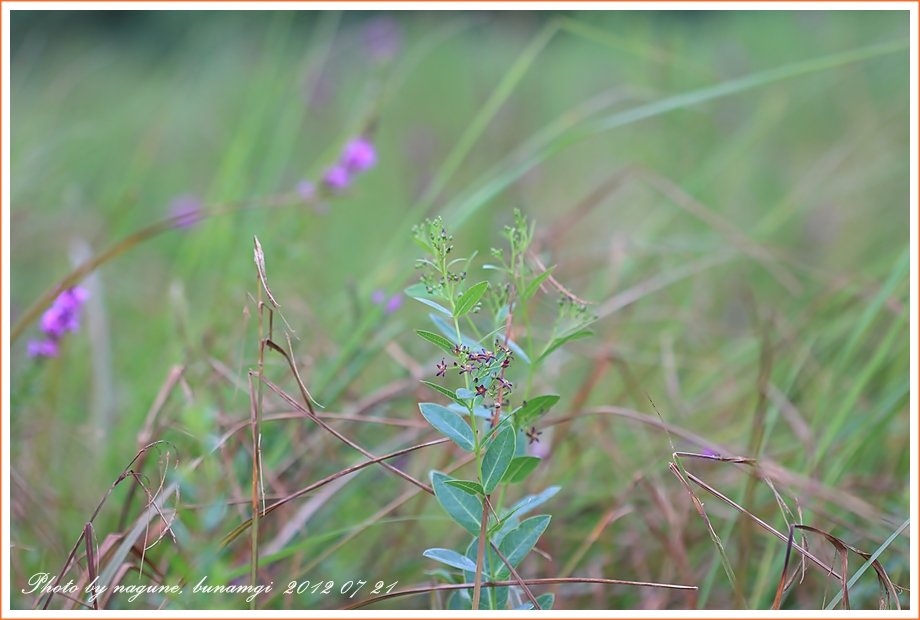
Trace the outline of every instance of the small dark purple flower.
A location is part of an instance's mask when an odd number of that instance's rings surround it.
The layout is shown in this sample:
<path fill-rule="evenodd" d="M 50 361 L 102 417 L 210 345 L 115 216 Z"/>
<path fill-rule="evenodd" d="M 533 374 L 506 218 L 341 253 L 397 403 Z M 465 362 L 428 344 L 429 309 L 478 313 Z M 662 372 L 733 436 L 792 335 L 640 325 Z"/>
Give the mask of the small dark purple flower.
<path fill-rule="evenodd" d="M 385 310 L 386 314 L 391 314 L 397 310 L 402 304 L 403 299 L 401 294 L 395 294 L 388 299 L 386 305 Z"/>
<path fill-rule="evenodd" d="M 347 144 L 343 150 L 340 161 L 342 166 L 352 173 L 357 173 L 366 171 L 373 167 L 376 163 L 376 151 L 372 143 L 367 139 L 363 137 L 358 137 Z"/>
<path fill-rule="evenodd" d="M 187 194 L 179 196 L 172 201 L 169 206 L 169 213 L 171 218 L 175 218 L 175 225 L 182 228 L 188 228 L 192 226 L 201 219 L 202 207 L 201 201 L 194 195 Z"/>
<path fill-rule="evenodd" d="M 40 341 L 30 341 L 28 345 L 28 355 L 33 358 L 38 357 L 57 357 L 59 351 L 59 347 L 56 340 L 50 338 Z"/>
<path fill-rule="evenodd" d="M 529 432 L 526 433 L 526 436 L 529 440 L 529 445 L 539 441 L 538 436 L 542 435 L 542 431 L 537 431 L 535 427 L 532 426 Z"/>
<path fill-rule="evenodd" d="M 444 359 L 442 358 L 442 362 L 436 365 L 438 370 L 438 371 L 435 376 L 445 376 L 445 373 L 447 369 L 447 366 Z"/>
<path fill-rule="evenodd" d="M 384 289 L 376 289 L 372 294 L 370 299 L 373 304 L 379 305 L 385 302 L 386 296 Z"/>
<path fill-rule="evenodd" d="M 335 191 L 344 189 L 349 185 L 351 180 L 348 169 L 342 165 L 336 164 L 327 171 L 323 178 L 323 182 L 330 188 Z"/>
<path fill-rule="evenodd" d="M 487 391 L 485 386 L 481 384 L 475 385 L 475 389 L 477 396 L 485 396 Z"/>
<path fill-rule="evenodd" d="M 307 202 L 311 201 L 315 197 L 316 189 L 314 184 L 307 180 L 300 180 L 296 186 L 296 190 L 301 199 Z"/>

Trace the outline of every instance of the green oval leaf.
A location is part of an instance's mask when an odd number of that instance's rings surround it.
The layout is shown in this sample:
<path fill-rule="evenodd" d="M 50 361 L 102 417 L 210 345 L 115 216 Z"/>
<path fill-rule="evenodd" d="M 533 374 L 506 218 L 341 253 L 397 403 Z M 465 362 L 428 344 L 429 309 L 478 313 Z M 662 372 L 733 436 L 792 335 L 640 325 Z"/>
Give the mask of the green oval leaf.
<path fill-rule="evenodd" d="M 451 479 L 445 483 L 456 488 L 475 496 L 481 496 L 485 495 L 482 486 L 478 483 L 472 481 Z"/>
<path fill-rule="evenodd" d="M 518 517 L 532 510 L 545 502 L 556 494 L 562 488 L 558 486 L 550 486 L 538 495 L 530 495 L 517 502 L 509 511 L 509 515 L 513 514 Z"/>
<path fill-rule="evenodd" d="M 473 450 L 475 445 L 475 439 L 473 431 L 467 422 L 458 414 L 440 405 L 433 403 L 420 403 L 419 407 L 422 414 L 431 425 L 448 437 L 464 450 L 469 452 Z"/>
<path fill-rule="evenodd" d="M 477 565 L 467 557 L 449 549 L 439 548 L 431 548 L 423 552 L 423 556 L 434 560 L 455 568 L 466 570 L 475 571 Z"/>
<path fill-rule="evenodd" d="M 559 400 L 561 396 L 555 395 L 544 395 L 535 397 L 527 401 L 513 412 L 515 423 L 518 428 L 523 428 L 528 426 L 539 417 L 543 415 L 551 409 Z"/>
<path fill-rule="evenodd" d="M 463 412 L 464 413 L 468 414 L 468 412 L 461 401 L 457 398 L 453 391 L 431 382 L 423 380 L 419 381 L 425 385 L 431 388 L 453 400 L 459 406 L 460 406 Z"/>
<path fill-rule="evenodd" d="M 513 458 L 501 481 L 503 483 L 517 483 L 522 481 L 538 466 L 541 461 L 540 457 L 528 456 L 522 456 Z"/>
<path fill-rule="evenodd" d="M 523 521 L 515 528 L 506 534 L 499 545 L 499 549 L 512 567 L 516 567 L 531 550 L 547 527 L 551 519 L 550 515 L 541 515 Z M 510 576 L 510 569 L 503 563 L 496 571 L 495 576 L 496 580 L 503 580 Z"/>
<path fill-rule="evenodd" d="M 488 448 L 482 462 L 482 486 L 486 495 L 491 494 L 498 485 L 514 458 L 516 439 L 516 432 L 510 425 L 506 425 L 498 432 Z"/>
<path fill-rule="evenodd" d="M 450 517 L 453 519 L 471 534 L 475 536 L 479 534 L 483 505 L 480 499 L 445 483 L 453 478 L 433 470 L 430 475 L 433 490 L 438 501 Z"/>
<path fill-rule="evenodd" d="M 420 337 L 437 346 L 452 356 L 455 345 L 451 341 L 437 334 L 423 330 L 416 330 L 416 332 Z"/>
<path fill-rule="evenodd" d="M 488 281 L 483 281 L 473 286 L 460 296 L 456 304 L 454 316 L 459 317 L 469 313 L 473 309 L 489 286 Z"/>

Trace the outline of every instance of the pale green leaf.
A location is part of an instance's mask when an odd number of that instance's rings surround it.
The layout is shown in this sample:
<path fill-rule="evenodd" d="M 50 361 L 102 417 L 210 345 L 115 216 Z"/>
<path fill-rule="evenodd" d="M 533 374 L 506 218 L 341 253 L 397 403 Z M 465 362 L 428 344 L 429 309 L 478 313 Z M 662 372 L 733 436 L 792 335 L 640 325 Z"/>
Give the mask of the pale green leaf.
<path fill-rule="evenodd" d="M 440 405 L 433 403 L 420 403 L 419 407 L 422 414 L 429 423 L 452 440 L 463 449 L 469 452 L 473 450 L 475 445 L 475 439 L 473 431 L 467 422 L 458 414 Z"/>

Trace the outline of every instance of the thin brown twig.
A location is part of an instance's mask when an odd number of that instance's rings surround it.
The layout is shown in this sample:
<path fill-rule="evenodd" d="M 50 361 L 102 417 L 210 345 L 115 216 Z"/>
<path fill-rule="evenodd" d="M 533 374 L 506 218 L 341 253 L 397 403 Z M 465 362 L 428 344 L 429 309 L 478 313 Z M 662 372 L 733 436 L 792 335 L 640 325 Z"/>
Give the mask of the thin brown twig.
<path fill-rule="evenodd" d="M 399 450 L 395 452 L 363 462 L 340 471 L 280 499 L 275 503 L 265 508 L 260 514 L 261 518 L 291 501 L 301 496 L 325 485 L 343 476 L 353 473 L 371 465 L 423 448 L 448 442 L 449 438 L 442 438 L 433 441 Z M 221 541 L 218 549 L 222 549 L 253 523 L 251 518 L 236 528 Z"/>
<path fill-rule="evenodd" d="M 300 404 L 280 388 L 267 379 L 263 378 L 264 383 L 274 392 L 296 409 L 307 415 L 312 420 L 325 430 L 333 435 L 351 447 L 372 459 L 376 458 L 375 456 L 334 429 L 324 422 L 318 417 Z M 423 490 L 429 493 L 433 493 L 431 487 L 417 480 L 408 474 L 385 462 L 381 462 L 381 465 Z"/>
<path fill-rule="evenodd" d="M 579 298 L 572 293 L 562 285 L 551 274 L 547 276 L 547 280 L 553 284 L 558 290 L 572 300 L 583 305 L 590 305 L 595 302 L 586 301 Z M 536 265 L 541 270 L 541 274 L 547 271 L 547 269 L 532 250 L 528 250 L 527 255 Z"/>

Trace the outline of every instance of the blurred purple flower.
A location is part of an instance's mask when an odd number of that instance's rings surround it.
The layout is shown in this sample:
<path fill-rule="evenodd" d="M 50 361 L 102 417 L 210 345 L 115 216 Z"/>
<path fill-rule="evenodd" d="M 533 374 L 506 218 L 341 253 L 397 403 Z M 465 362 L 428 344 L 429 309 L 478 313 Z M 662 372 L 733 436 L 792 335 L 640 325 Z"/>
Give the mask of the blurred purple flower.
<path fill-rule="evenodd" d="M 386 314 L 391 314 L 394 312 L 402 305 L 403 299 L 401 294 L 395 294 L 389 298 L 386 304 L 385 310 Z"/>
<path fill-rule="evenodd" d="M 385 291 L 382 289 L 376 289 L 372 294 L 370 299 L 373 304 L 378 305 L 382 304 L 386 298 Z"/>
<path fill-rule="evenodd" d="M 43 315 L 41 321 L 41 329 L 54 340 L 59 339 L 68 331 L 77 332 L 80 326 L 79 315 L 80 308 L 89 296 L 89 292 L 81 287 L 74 287 L 63 292 L 56 298 L 52 305 Z"/>
<path fill-rule="evenodd" d="M 350 183 L 350 176 L 348 170 L 342 165 L 336 164 L 327 171 L 323 178 L 324 183 L 330 188 L 334 190 L 341 190 L 347 187 Z"/>
<path fill-rule="evenodd" d="M 367 171 L 376 164 L 376 152 L 372 143 L 367 139 L 363 137 L 358 137 L 346 145 L 342 153 L 340 162 L 349 172 L 356 173 Z"/>
<path fill-rule="evenodd" d="M 201 219 L 202 207 L 201 201 L 194 195 L 187 194 L 176 197 L 169 205 L 169 213 L 171 218 L 176 218 L 175 225 L 182 228 L 188 228 L 192 226 Z"/>
<path fill-rule="evenodd" d="M 393 58 L 399 50 L 402 44 L 402 29 L 397 21 L 387 17 L 377 17 L 367 23 L 363 31 L 364 44 L 368 54 L 374 61 L 384 62 Z"/>
<path fill-rule="evenodd" d="M 58 342 L 68 331 L 75 332 L 79 330 L 80 324 L 80 309 L 89 297 L 89 292 L 85 289 L 78 286 L 66 290 L 59 294 L 50 307 L 42 315 L 40 325 L 47 338 L 41 341 L 31 341 L 28 345 L 28 352 L 31 357 L 57 357 L 59 349 Z"/>
<path fill-rule="evenodd" d="M 296 186 L 296 190 L 301 199 L 307 202 L 311 201 L 315 196 L 316 189 L 314 184 L 307 180 L 300 180 Z"/>
<path fill-rule="evenodd" d="M 49 338 L 41 341 L 30 341 L 28 344 L 28 355 L 33 358 L 38 357 L 57 357 L 60 349 L 56 340 Z"/>

